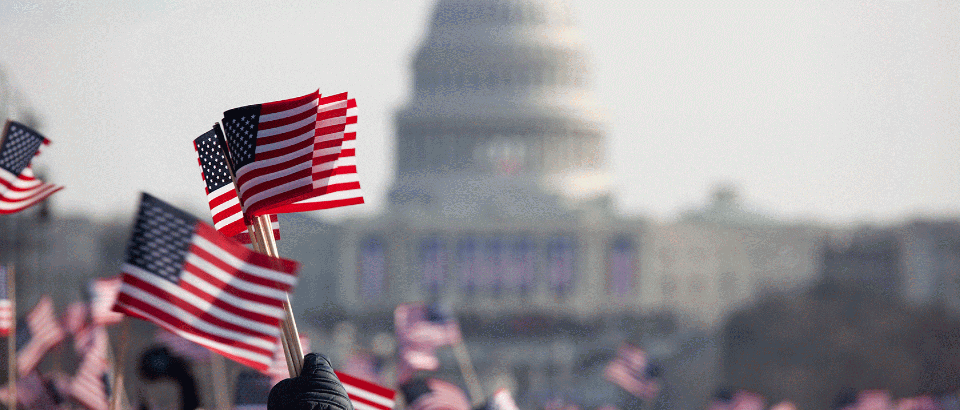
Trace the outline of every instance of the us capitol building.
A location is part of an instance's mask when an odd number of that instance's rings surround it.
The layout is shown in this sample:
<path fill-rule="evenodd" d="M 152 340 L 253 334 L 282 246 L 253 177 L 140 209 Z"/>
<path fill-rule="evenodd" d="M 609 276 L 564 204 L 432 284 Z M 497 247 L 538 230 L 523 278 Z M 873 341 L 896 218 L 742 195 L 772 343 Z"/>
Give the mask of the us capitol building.
<path fill-rule="evenodd" d="M 281 253 L 305 263 L 293 302 L 298 317 L 314 317 L 317 323 L 330 323 L 333 310 L 357 324 L 352 330 L 334 337 L 362 344 L 390 320 L 396 304 L 411 301 L 438 302 L 477 324 L 475 332 L 465 323 L 466 340 L 488 390 L 504 379 L 522 402 L 539 394 L 531 386 L 568 383 L 571 369 L 593 374 L 594 392 L 609 395 L 612 388 L 599 377 L 600 368 L 619 343 L 637 330 L 608 324 L 607 319 L 671 313 L 690 326 L 707 329 L 717 326 L 726 313 L 753 297 L 760 289 L 801 287 L 815 277 L 823 231 L 815 226 L 782 223 L 742 209 L 734 189 L 718 189 L 712 205 L 668 224 L 620 216 L 615 209 L 605 155 L 605 114 L 590 89 L 590 62 L 587 47 L 569 9 L 562 2 L 546 0 L 439 0 L 433 11 L 429 32 L 413 58 L 413 93 L 396 114 L 397 173 L 385 214 L 328 225 L 302 223 L 304 216 L 282 215 Z M 568 337 L 550 338 L 536 329 L 570 322 Z M 604 359 L 588 364 L 576 362 L 598 351 Z M 520 334 L 532 335 L 527 344 L 506 338 Z"/>

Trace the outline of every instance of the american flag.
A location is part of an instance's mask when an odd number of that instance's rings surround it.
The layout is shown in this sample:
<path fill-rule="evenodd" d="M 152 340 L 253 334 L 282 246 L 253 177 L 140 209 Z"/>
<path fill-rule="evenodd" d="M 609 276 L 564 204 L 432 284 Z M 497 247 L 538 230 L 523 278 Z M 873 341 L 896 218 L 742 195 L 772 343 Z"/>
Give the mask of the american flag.
<path fill-rule="evenodd" d="M 894 405 L 893 401 L 889 392 L 885 390 L 865 390 L 858 393 L 857 395 L 856 410 L 889 410 L 893 409 Z"/>
<path fill-rule="evenodd" d="M 88 286 L 88 290 L 90 299 L 90 309 L 91 319 L 94 325 L 108 325 L 118 323 L 122 320 L 123 314 L 113 311 L 112 308 L 116 301 L 122 282 L 121 276 L 116 276 L 112 277 L 96 279 L 91 281 Z"/>
<path fill-rule="evenodd" d="M 276 213 L 301 212 L 333 208 L 363 203 L 356 171 L 355 150 L 356 103 L 344 93 L 322 98 L 317 91 L 304 96 L 287 100 L 242 107 L 226 111 L 223 120 L 243 210 L 248 217 Z"/>
<path fill-rule="evenodd" d="M 423 390 L 413 397 L 408 397 L 409 405 L 409 410 L 471 410 L 470 403 L 463 391 L 458 387 L 446 381 L 431 378 L 425 381 L 426 387 L 416 390 Z M 413 390 L 407 386 L 407 390 Z"/>
<path fill-rule="evenodd" d="M 659 392 L 659 384 L 655 378 L 650 376 L 651 368 L 646 353 L 638 347 L 624 343 L 620 347 L 615 358 L 605 369 L 604 377 L 609 381 L 615 384 L 636 397 L 646 399 L 653 399 Z"/>
<path fill-rule="evenodd" d="M 237 194 L 233 178 L 228 167 L 225 146 L 215 130 L 210 130 L 194 140 L 194 146 L 197 153 L 202 177 L 205 183 L 208 205 L 210 209 L 215 228 L 223 235 L 231 237 L 245 244 L 250 244 L 251 240 Z M 280 230 L 279 221 L 276 214 L 271 214 L 270 218 L 275 241 L 280 238 Z"/>
<path fill-rule="evenodd" d="M 388 410 L 393 408 L 395 391 L 370 381 L 339 371 L 334 371 L 343 385 L 353 405 L 356 410 Z M 282 345 L 278 344 L 273 364 L 267 372 L 271 378 L 271 385 L 274 385 L 280 381 L 289 377 L 289 372 L 287 368 L 284 354 L 282 349 Z M 300 342 L 302 350 L 306 352 L 310 351 L 310 339 L 305 335 L 300 335 Z"/>
<path fill-rule="evenodd" d="M 731 403 L 731 410 L 762 410 L 766 408 L 765 403 L 765 399 L 760 395 L 756 393 L 744 390 L 738 390 L 733 396 Z"/>
<path fill-rule="evenodd" d="M 486 404 L 484 410 L 520 410 L 508 389 L 501 388 L 493 394 Z"/>
<path fill-rule="evenodd" d="M 209 361 L 210 357 L 210 351 L 202 346 L 161 328 L 156 331 L 154 337 L 154 342 L 158 343 L 168 348 L 171 354 L 195 363 L 201 363 Z"/>
<path fill-rule="evenodd" d="M 59 380 L 51 379 L 48 375 L 42 376 L 34 372 L 17 379 L 17 401 L 25 409 L 41 409 L 45 410 L 58 409 L 64 403 L 65 399 L 60 391 Z M 9 403 L 9 384 L 0 387 L 0 402 Z"/>
<path fill-rule="evenodd" d="M 4 337 L 8 336 L 13 325 L 13 304 L 9 297 L 7 288 L 8 284 L 8 280 L 6 267 L 0 265 L 0 336 Z"/>
<path fill-rule="evenodd" d="M 46 145 L 50 142 L 37 132 L 19 123 L 9 120 L 0 139 L 0 214 L 9 214 L 18 212 L 42 201 L 64 187 L 45 183 L 35 177 L 29 163 L 37 153 L 41 145 Z"/>
<path fill-rule="evenodd" d="M 434 307 L 429 307 L 421 303 L 399 304 L 395 310 L 395 329 L 400 350 L 401 362 L 415 370 L 433 370 L 437 368 L 439 363 L 434 351 L 438 347 L 455 344 L 462 340 L 458 323 L 442 314 Z"/>
<path fill-rule="evenodd" d="M 355 410 L 387 410 L 392 409 L 395 403 L 395 391 L 386 387 L 377 384 L 342 372 L 337 371 L 336 374 L 343 385 L 352 403 Z"/>
<path fill-rule="evenodd" d="M 109 357 L 109 341 L 105 327 L 99 326 L 92 330 L 93 337 L 91 346 L 83 353 L 83 357 L 75 375 L 70 384 L 69 392 L 77 401 L 90 410 L 104 410 L 108 409 L 111 392 L 112 367 Z"/>
<path fill-rule="evenodd" d="M 27 316 L 26 320 L 17 326 L 17 365 L 19 374 L 25 375 L 34 369 L 48 351 L 62 341 L 65 337 L 65 333 L 60 326 L 55 313 L 52 299 L 44 294 L 40 299 L 35 307 Z"/>
<path fill-rule="evenodd" d="M 283 304 L 296 281 L 297 262 L 272 258 L 252 251 L 184 212 L 144 193 L 122 271 L 122 283 L 114 310 L 149 321 L 165 329 L 240 363 L 265 372 L 272 362 L 274 350 L 279 341 L 281 321 L 284 315 Z"/>

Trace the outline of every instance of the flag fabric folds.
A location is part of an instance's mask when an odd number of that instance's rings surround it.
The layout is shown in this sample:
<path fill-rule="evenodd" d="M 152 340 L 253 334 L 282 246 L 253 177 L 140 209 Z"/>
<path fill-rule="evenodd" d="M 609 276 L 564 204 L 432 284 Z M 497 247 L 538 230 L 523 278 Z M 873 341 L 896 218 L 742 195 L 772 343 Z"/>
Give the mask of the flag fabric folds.
<path fill-rule="evenodd" d="M 221 234 L 231 237 L 245 244 L 250 244 L 251 240 L 237 194 L 232 174 L 227 164 L 226 149 L 220 137 L 212 129 L 194 140 L 194 147 L 197 153 L 201 171 L 201 175 L 204 180 L 208 203 L 215 227 Z M 270 217 L 274 239 L 279 239 L 279 221 L 276 214 L 271 214 Z"/>
<path fill-rule="evenodd" d="M 393 408 L 395 391 L 370 381 L 339 371 L 334 371 L 343 385 L 351 402 L 356 410 L 388 410 Z M 276 350 L 273 363 L 267 373 L 271 378 L 270 384 L 274 385 L 280 381 L 289 377 L 288 371 L 282 345 L 278 344 Z M 305 352 L 311 351 L 309 338 L 305 335 L 300 335 L 301 348 Z"/>
<path fill-rule="evenodd" d="M 50 144 L 47 139 L 35 131 L 18 122 L 8 121 L 0 138 L 0 214 L 9 214 L 21 211 L 42 201 L 64 187 L 45 183 L 34 176 L 30 163 L 34 156 L 38 153 L 40 146 Z"/>
<path fill-rule="evenodd" d="M 112 384 L 112 368 L 109 353 L 109 341 L 105 327 L 99 326 L 92 330 L 92 342 L 83 354 L 80 365 L 70 384 L 69 394 L 89 410 L 108 410 Z"/>
<path fill-rule="evenodd" d="M 636 397 L 646 399 L 653 399 L 659 392 L 659 384 L 651 372 L 652 368 L 644 351 L 638 347 L 624 343 L 620 347 L 614 360 L 605 368 L 604 377 L 609 381 L 617 385 Z"/>
<path fill-rule="evenodd" d="M 392 409 L 395 403 L 395 391 L 386 387 L 377 384 L 342 372 L 337 371 L 336 374 L 343 385 L 352 403 L 355 410 L 387 410 Z"/>
<path fill-rule="evenodd" d="M 317 91 L 304 96 L 280 101 L 235 108 L 224 113 L 223 124 L 243 211 L 249 217 L 278 213 L 300 212 L 333 208 L 363 203 L 359 182 L 356 176 L 355 145 L 356 103 L 344 93 L 322 98 Z"/>
<path fill-rule="evenodd" d="M 296 282 L 297 262 L 269 257 L 252 251 L 184 212 L 147 194 L 143 195 L 122 271 L 122 282 L 114 310 L 149 321 L 186 339 L 206 347 L 226 357 L 263 372 L 269 368 L 280 336 L 280 323 L 284 315 L 283 303 Z"/>
<path fill-rule="evenodd" d="M 400 380 L 406 379 L 416 370 L 436 370 L 440 364 L 435 352 L 436 348 L 447 345 L 457 344 L 462 340 L 458 324 L 450 318 L 442 314 L 434 307 L 430 307 L 421 303 L 399 304 L 395 310 L 395 328 L 400 354 Z"/>
<path fill-rule="evenodd" d="M 458 387 L 446 381 L 431 378 L 426 380 L 414 380 L 401 387 L 409 404 L 408 408 L 411 410 L 470 410 L 471 408 L 469 401 L 463 391 Z"/>
<path fill-rule="evenodd" d="M 26 320 L 18 325 L 17 332 L 17 365 L 19 374 L 25 375 L 31 372 L 47 353 L 51 349 L 60 343 L 66 336 L 57 319 L 52 299 L 44 294 L 32 311 L 27 315 Z"/>
<path fill-rule="evenodd" d="M 9 335 L 13 325 L 13 303 L 9 297 L 7 272 L 6 267 L 0 265 L 0 337 L 5 337 Z"/>
<path fill-rule="evenodd" d="M 91 281 L 88 286 L 88 290 L 90 299 L 90 316 L 94 325 L 109 325 L 118 323 L 124 318 L 122 314 L 111 310 L 116 301 L 122 282 L 120 275 L 117 276 L 97 279 Z"/>

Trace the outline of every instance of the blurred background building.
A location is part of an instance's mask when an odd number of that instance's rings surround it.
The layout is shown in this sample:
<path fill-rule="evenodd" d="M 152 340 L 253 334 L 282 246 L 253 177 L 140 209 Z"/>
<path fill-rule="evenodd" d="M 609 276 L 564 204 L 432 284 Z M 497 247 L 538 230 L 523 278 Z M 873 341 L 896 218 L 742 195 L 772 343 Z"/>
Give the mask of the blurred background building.
<path fill-rule="evenodd" d="M 960 313 L 960 225 L 955 221 L 916 221 L 897 226 L 841 230 L 810 222 L 785 221 L 754 211 L 742 202 L 735 186 L 718 185 L 710 204 L 669 222 L 622 215 L 617 210 L 605 161 L 605 114 L 591 92 L 590 53 L 567 6 L 552 0 L 437 0 L 426 36 L 412 59 L 413 93 L 396 114 L 397 174 L 385 213 L 334 223 L 302 215 L 281 215 L 280 254 L 304 263 L 293 306 L 316 350 L 329 353 L 340 366 L 359 352 L 376 356 L 389 384 L 392 375 L 392 311 L 399 302 L 435 302 L 455 311 L 487 394 L 502 386 L 512 389 L 522 409 L 559 397 L 593 408 L 622 399 L 620 391 L 602 378 L 603 369 L 625 339 L 640 345 L 665 366 L 664 391 L 655 407 L 667 409 L 703 408 L 713 388 L 722 382 L 719 332 L 730 314 L 770 293 L 802 293 L 823 280 L 849 283 L 916 304 L 941 302 Z M 0 220 L 0 258 L 18 264 L 17 297 L 22 314 L 44 294 L 53 295 L 60 313 L 70 301 L 81 299 L 88 279 L 118 274 L 130 222 L 104 223 L 57 215 L 54 202 Z M 7 83 L 3 81 L 2 112 L 42 129 L 42 125 Z M 452 353 L 442 351 L 442 372 L 450 380 L 460 380 Z M 155 342 L 147 333 L 136 336 L 132 356 Z M 209 383 L 208 370 L 197 370 L 202 383 Z"/>

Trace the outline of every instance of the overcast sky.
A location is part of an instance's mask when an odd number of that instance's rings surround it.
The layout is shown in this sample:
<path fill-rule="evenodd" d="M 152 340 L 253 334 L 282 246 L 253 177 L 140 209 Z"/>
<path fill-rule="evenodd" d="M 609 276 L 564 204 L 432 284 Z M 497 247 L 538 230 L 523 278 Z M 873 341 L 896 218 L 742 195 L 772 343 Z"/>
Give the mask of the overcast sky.
<path fill-rule="evenodd" d="M 607 158 L 621 211 L 666 220 L 707 203 L 711 189 L 720 182 L 737 184 L 748 207 L 786 219 L 815 219 L 830 223 L 878 222 L 893 223 L 919 216 L 960 216 L 960 2 L 907 0 L 696 1 L 692 0 L 634 1 L 570 0 L 570 4 L 591 51 L 594 89 L 609 116 Z M 368 203 L 349 212 L 381 212 L 394 173 L 394 111 L 409 97 L 411 55 L 425 35 L 434 0 L 281 1 L 0 1 L 0 69 L 42 120 L 41 130 L 54 143 L 34 162 L 47 170 L 48 179 L 68 188 L 54 195 L 56 207 L 69 214 L 86 213 L 98 218 L 129 217 L 142 190 L 198 212 L 207 210 L 192 141 L 231 108 L 299 96 L 319 88 L 324 95 L 348 90 L 359 104 L 359 172 Z"/>

